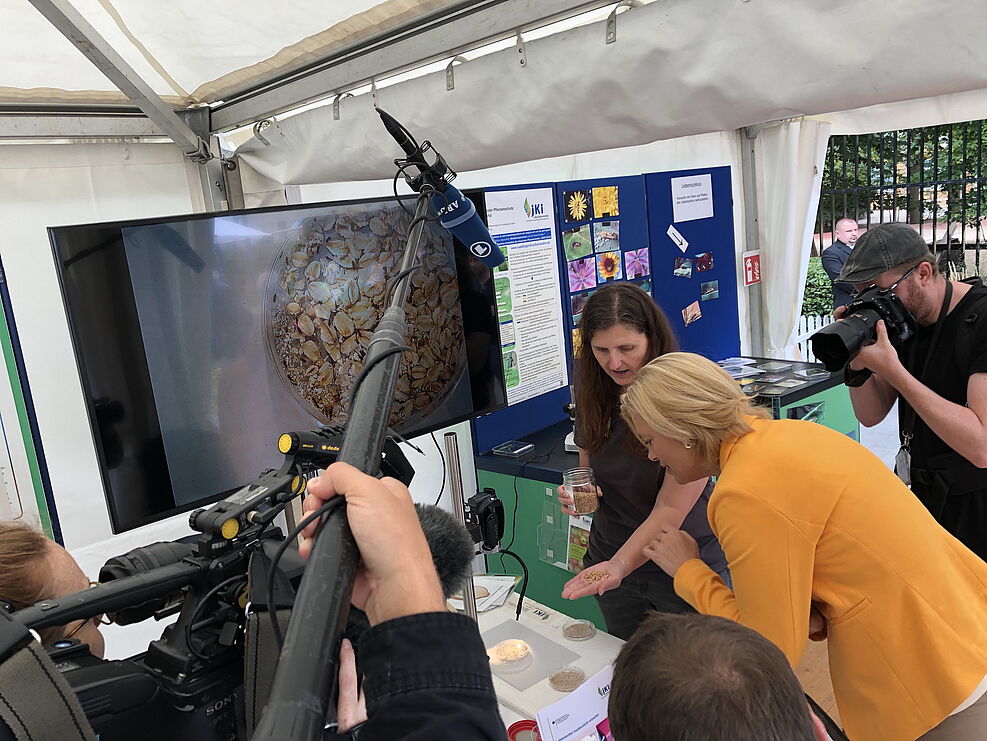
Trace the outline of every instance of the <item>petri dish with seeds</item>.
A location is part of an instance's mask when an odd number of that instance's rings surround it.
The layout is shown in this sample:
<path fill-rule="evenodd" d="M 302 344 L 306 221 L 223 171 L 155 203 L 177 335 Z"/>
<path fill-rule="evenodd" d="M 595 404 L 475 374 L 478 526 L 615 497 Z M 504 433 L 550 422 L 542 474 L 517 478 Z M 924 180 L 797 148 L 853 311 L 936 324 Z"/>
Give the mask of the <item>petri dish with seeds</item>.
<path fill-rule="evenodd" d="M 530 647 L 523 639 L 506 639 L 492 646 L 487 652 L 490 662 L 491 668 L 501 672 L 521 671 L 532 663 L 532 659 Z"/>
<path fill-rule="evenodd" d="M 562 630 L 564 637 L 569 640 L 578 641 L 587 640 L 593 637 L 596 632 L 596 626 L 591 622 L 586 620 L 579 619 L 568 622 L 564 625 Z"/>
<path fill-rule="evenodd" d="M 549 683 L 552 688 L 560 692 L 572 692 L 580 686 L 586 678 L 585 672 L 578 667 L 572 666 L 564 666 L 553 673 L 549 678 Z"/>

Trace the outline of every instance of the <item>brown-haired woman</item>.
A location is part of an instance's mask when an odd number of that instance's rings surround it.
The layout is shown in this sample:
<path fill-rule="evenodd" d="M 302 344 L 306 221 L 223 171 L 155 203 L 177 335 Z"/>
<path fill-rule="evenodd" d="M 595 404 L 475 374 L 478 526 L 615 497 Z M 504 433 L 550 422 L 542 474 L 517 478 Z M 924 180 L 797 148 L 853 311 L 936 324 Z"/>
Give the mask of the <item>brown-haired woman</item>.
<path fill-rule="evenodd" d="M 663 528 L 685 529 L 700 542 L 706 564 L 726 577 L 726 560 L 711 530 L 705 513 L 710 491 L 706 480 L 681 485 L 665 474 L 664 468 L 649 461 L 618 412 L 623 391 L 633 380 L 638 370 L 653 358 L 677 349 L 677 341 L 666 316 L 646 292 L 629 283 L 616 283 L 599 288 L 587 302 L 580 323 L 582 349 L 576 359 L 576 442 L 580 449 L 580 465 L 592 468 L 602 496 L 593 520 L 583 571 L 566 584 L 561 595 L 568 600 L 595 594 L 610 634 L 627 640 L 649 612 L 693 612 L 692 608 L 675 593 L 672 579 L 644 556 L 643 549 Z M 559 499 L 565 513 L 573 516 L 572 500 L 560 486 Z M 586 577 L 591 572 L 605 572 L 605 578 L 593 582 Z"/>
<path fill-rule="evenodd" d="M 49 540 L 41 533 L 20 522 L 0 521 L 0 600 L 14 610 L 20 610 L 43 600 L 60 597 L 87 589 L 91 584 L 74 559 L 63 547 Z M 67 625 L 39 630 L 41 641 L 45 643 L 64 638 L 74 638 L 88 645 L 93 655 L 102 658 L 104 651 L 104 640 L 98 628 L 99 617 L 71 622 Z"/>

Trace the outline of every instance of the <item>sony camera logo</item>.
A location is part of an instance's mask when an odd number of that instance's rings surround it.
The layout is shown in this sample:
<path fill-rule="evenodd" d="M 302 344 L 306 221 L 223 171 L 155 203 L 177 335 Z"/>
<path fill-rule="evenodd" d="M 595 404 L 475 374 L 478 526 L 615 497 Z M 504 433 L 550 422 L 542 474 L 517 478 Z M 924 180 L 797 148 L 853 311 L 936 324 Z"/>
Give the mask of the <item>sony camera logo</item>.
<path fill-rule="evenodd" d="M 206 708 L 206 712 L 207 718 L 229 706 L 234 702 L 235 697 L 235 693 L 234 693 L 213 703 Z"/>

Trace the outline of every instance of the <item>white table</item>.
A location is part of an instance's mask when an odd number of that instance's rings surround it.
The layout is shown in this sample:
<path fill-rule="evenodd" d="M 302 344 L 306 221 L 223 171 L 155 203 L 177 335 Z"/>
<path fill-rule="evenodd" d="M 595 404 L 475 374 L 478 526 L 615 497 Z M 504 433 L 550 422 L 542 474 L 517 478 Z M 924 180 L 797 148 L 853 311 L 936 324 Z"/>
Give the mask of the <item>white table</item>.
<path fill-rule="evenodd" d="M 579 656 L 571 663 L 583 670 L 588 678 L 614 661 L 624 641 L 599 630 L 591 639 L 580 641 L 567 640 L 562 633 L 562 627 L 573 618 L 525 598 L 520 622 L 528 628 L 564 646 Z M 494 673 L 493 680 L 505 725 L 509 725 L 517 720 L 524 718 L 533 719 L 538 711 L 562 698 L 566 694 L 551 688 L 546 678 L 523 692 L 517 689 Z M 513 621 L 515 617 L 518 594 L 514 592 L 503 606 L 478 614 L 478 622 L 481 633 L 486 631 L 506 621 Z"/>

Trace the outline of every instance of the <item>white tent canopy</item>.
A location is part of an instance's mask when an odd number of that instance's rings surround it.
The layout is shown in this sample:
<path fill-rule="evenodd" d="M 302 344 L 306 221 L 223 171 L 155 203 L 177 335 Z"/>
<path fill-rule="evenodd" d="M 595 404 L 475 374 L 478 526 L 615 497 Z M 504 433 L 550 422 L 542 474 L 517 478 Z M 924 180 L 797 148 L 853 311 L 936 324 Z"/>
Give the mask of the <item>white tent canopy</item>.
<path fill-rule="evenodd" d="M 987 50 L 981 32 L 987 24 L 987 6 L 959 0 L 899 0 L 891 11 L 886 2 L 765 1 L 669 0 L 634 9 L 618 17 L 618 42 L 606 45 L 602 23 L 585 26 L 526 44 L 526 64 L 522 67 L 513 48 L 456 66 L 456 88 L 447 92 L 444 71 L 421 77 L 379 91 L 377 103 L 412 130 L 441 144 L 441 151 L 455 168 L 471 170 L 552 156 L 620 147 L 708 132 L 726 131 L 780 119 L 961 92 L 987 90 Z M 256 170 L 285 184 L 372 179 L 392 173 L 395 150 L 384 137 L 368 97 L 342 100 L 338 121 L 329 107 L 315 108 L 266 128 L 263 142 L 253 140 L 238 151 Z M 846 40 L 850 28 L 873 29 L 865 43 Z M 932 39 L 945 39 L 929 54 L 914 53 L 916 48 L 933 48 Z"/>
<path fill-rule="evenodd" d="M 216 102 L 235 92 L 269 80 L 354 43 L 382 35 L 459 3 L 452 0 L 332 0 L 295 0 L 279 3 L 244 0 L 234 3 L 202 2 L 198 0 L 172 0 L 167 3 L 150 3 L 145 0 L 72 0 L 72 4 L 159 95 L 182 105 Z M 101 104 L 129 102 L 104 75 L 83 60 L 78 50 L 26 0 L 0 0 L 0 70 L 0 102 Z"/>

